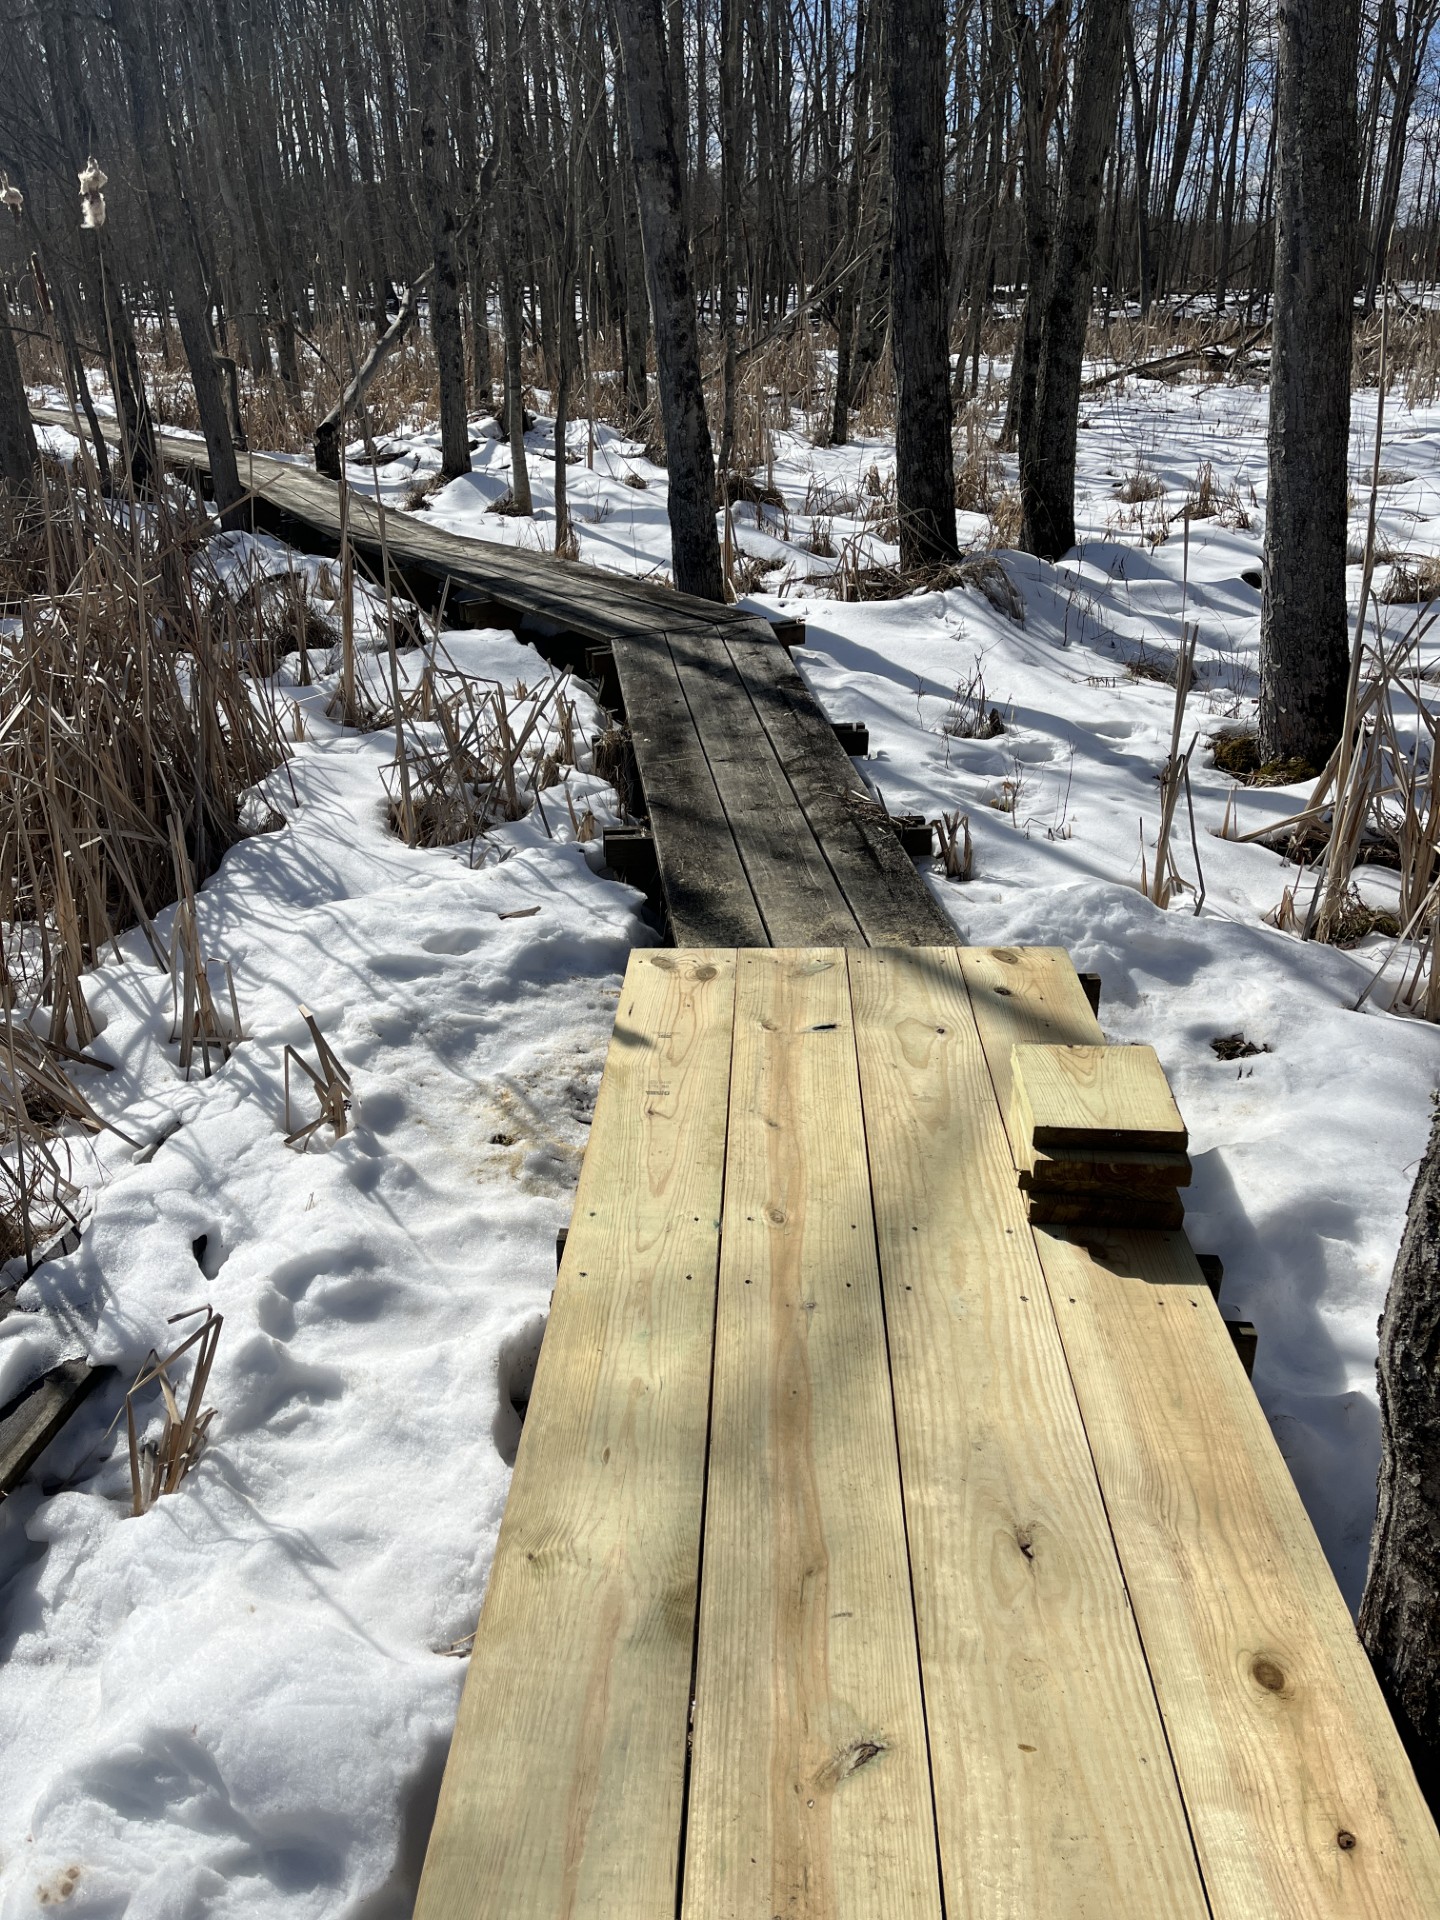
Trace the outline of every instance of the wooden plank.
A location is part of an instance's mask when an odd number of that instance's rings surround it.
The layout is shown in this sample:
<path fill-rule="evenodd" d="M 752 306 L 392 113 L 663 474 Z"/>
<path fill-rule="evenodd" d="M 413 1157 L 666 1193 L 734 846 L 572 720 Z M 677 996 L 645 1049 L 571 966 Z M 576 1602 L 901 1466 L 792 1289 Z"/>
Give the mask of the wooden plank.
<path fill-rule="evenodd" d="M 1064 1225 L 1105 1224 L 1132 1227 L 1175 1229 L 1183 1226 L 1184 1208 L 1178 1193 L 1130 1195 L 1113 1191 L 1097 1190 L 1086 1194 L 1047 1191 L 1031 1192 L 1027 1198 L 1026 1217 L 1033 1224 Z"/>
<path fill-rule="evenodd" d="M 1168 1753 L 1080 1419 L 955 952 L 894 950 L 850 954 L 849 959 L 948 1916 L 966 1920 L 1202 1920 L 1207 1912 Z"/>
<path fill-rule="evenodd" d="M 954 944 L 955 927 L 931 896 L 890 829 L 856 812 L 845 796 L 867 799 L 863 783 L 790 659 L 778 648 L 750 646 L 727 635 L 726 641 L 761 724 L 868 943 L 873 946 Z"/>
<path fill-rule="evenodd" d="M 715 1358 L 693 1753 L 682 1910 L 686 1920 L 940 1920 L 941 1900 L 891 1401 L 844 955 L 841 951 L 738 955 L 735 1049 Z"/>
<path fill-rule="evenodd" d="M 1062 1193 L 1112 1188 L 1125 1194 L 1148 1193 L 1163 1195 L 1190 1184 L 1192 1171 L 1188 1155 L 1180 1152 L 1063 1147 L 1033 1150 L 1028 1164 L 1019 1168 L 1019 1185 L 1023 1191 Z"/>
<path fill-rule="evenodd" d="M 71 1359 L 50 1370 L 11 1402 L 0 1419 L 0 1500 L 16 1487 L 110 1368 L 93 1368 L 84 1359 Z"/>
<path fill-rule="evenodd" d="M 782 948 L 863 944 L 863 935 L 763 730 L 726 646 L 716 631 L 698 635 L 672 631 L 668 638 L 675 669 L 771 945 Z"/>
<path fill-rule="evenodd" d="M 624 686 L 632 745 L 653 836 L 672 935 L 678 947 L 764 947 L 770 941 L 664 636 L 633 634 L 615 643 L 616 665 Z"/>
<path fill-rule="evenodd" d="M 1431 1920 L 1440 1909 L 1440 1842 L 1353 1625 L 1231 1340 L 1182 1234 L 1066 1233 L 1036 1235 L 1175 1757 L 1216 1920 Z"/>
<path fill-rule="evenodd" d="M 1185 1236 L 1093 1229 L 1034 1233 L 1175 1763 L 1215 1920 L 1419 1920 L 1440 1910 L 1440 1843 L 1338 1589 Z M 1012 949 L 961 955 L 991 1076 L 1007 1105 L 1010 1047 L 1042 1038 L 1086 1045 L 1097 1035 L 1083 991 L 1053 950 L 1032 957 Z"/>
<path fill-rule="evenodd" d="M 418 1920 L 674 1920 L 692 1665 L 734 980 L 733 955 L 639 952 L 630 961 L 571 1224 L 415 1909 Z"/>
<path fill-rule="evenodd" d="M 677 592 L 662 582 L 633 579 L 548 554 L 527 552 L 508 545 L 457 535 L 398 510 L 385 510 L 384 529 L 393 564 L 404 570 L 418 566 L 443 579 L 447 572 L 492 590 L 496 599 L 525 614 L 605 640 L 640 624 L 726 628 L 749 641 L 765 642 L 772 629 L 758 616 Z M 340 524 L 338 486 L 309 467 L 246 451 L 237 456 L 242 482 L 262 503 L 305 522 L 329 540 L 338 541 Z M 166 465 L 208 477 L 209 463 L 203 441 L 163 432 L 156 437 Z M 352 538 L 377 559 L 381 518 L 372 500 L 352 490 L 349 508 Z M 72 419 L 66 409 L 34 408 L 36 422 L 70 428 Z M 118 445 L 118 426 L 102 422 L 108 440 Z"/>
<path fill-rule="evenodd" d="M 1018 1132 L 1037 1148 L 1104 1146 L 1184 1152 L 1189 1137 L 1153 1048 L 1143 1045 L 1109 1046 L 1017 1045 L 1012 1062 L 1012 1089 Z"/>

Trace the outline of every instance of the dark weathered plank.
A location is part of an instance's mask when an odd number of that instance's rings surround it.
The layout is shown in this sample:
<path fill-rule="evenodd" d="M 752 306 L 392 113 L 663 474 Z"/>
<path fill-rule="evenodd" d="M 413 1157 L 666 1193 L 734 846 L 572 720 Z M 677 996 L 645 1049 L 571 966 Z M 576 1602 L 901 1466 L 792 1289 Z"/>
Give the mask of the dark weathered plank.
<path fill-rule="evenodd" d="M 673 938 L 679 946 L 766 946 L 771 944 L 664 635 L 634 632 L 615 642 L 616 665 L 622 681 L 636 761 L 653 835 Z"/>
<path fill-rule="evenodd" d="M 864 936 L 794 797 L 793 790 L 759 726 L 750 699 L 719 633 L 670 632 L 668 639 L 678 678 L 772 946 L 864 945 Z"/>
<path fill-rule="evenodd" d="M 870 946 L 955 944 L 955 929 L 932 898 L 890 829 L 855 807 L 854 800 L 866 798 L 861 780 L 787 654 L 781 648 L 754 646 L 727 633 L 724 639 L 774 753 Z"/>
<path fill-rule="evenodd" d="M 11 1492 L 96 1386 L 104 1369 L 92 1368 L 84 1359 L 73 1359 L 54 1368 L 16 1399 L 0 1420 L 0 1498 Z"/>
<path fill-rule="evenodd" d="M 420 570 L 438 586 L 447 576 L 488 590 L 498 602 L 520 615 L 602 641 L 633 628 L 637 620 L 661 617 L 671 626 L 720 626 L 768 644 L 769 625 L 755 616 L 679 593 L 660 582 L 629 579 L 575 562 L 451 533 L 406 513 L 383 511 L 384 536 L 392 564 L 405 576 Z M 238 457 L 241 482 L 254 492 L 257 507 L 290 516 L 330 541 L 338 543 L 341 521 L 338 487 L 306 466 L 246 452 Z M 352 490 L 348 507 L 351 539 L 373 565 L 378 561 L 382 514 L 371 500 Z M 202 477 L 208 474 L 208 459 L 202 442 L 173 434 L 159 435 L 160 452 L 167 464 Z M 32 413 L 38 423 L 70 427 L 70 414 L 60 409 L 36 408 Z M 118 429 L 107 426 L 107 438 L 118 439 Z"/>

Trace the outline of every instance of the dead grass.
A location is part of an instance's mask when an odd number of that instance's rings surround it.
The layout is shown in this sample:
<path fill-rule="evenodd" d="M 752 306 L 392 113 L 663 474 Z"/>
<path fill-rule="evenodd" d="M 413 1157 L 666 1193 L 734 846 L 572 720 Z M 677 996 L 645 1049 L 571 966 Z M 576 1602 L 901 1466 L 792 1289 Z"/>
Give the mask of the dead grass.
<path fill-rule="evenodd" d="M 1211 742 L 1213 764 L 1244 785 L 1255 787 L 1267 787 L 1291 785 L 1315 777 L 1317 770 L 1309 763 L 1298 758 L 1261 762 L 1257 736 L 1248 732 L 1216 736 Z"/>
<path fill-rule="evenodd" d="M 1440 556 L 1425 556 L 1415 561 L 1397 560 L 1392 567 L 1387 581 L 1377 596 L 1383 603 L 1393 605 L 1427 604 L 1440 598 Z"/>

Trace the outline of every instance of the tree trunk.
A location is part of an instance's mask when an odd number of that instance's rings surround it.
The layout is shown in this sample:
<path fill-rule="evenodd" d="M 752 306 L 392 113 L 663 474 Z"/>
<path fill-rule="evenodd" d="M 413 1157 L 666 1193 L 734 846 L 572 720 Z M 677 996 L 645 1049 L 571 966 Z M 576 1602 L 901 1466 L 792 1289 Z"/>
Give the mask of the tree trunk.
<path fill-rule="evenodd" d="M 901 566 L 905 571 L 958 560 L 949 363 L 946 324 L 948 281 L 945 253 L 944 190 L 945 134 L 945 0 L 893 0 L 889 17 L 888 63 L 892 183 L 891 284 L 892 346 L 896 377 L 896 478 Z"/>
<path fill-rule="evenodd" d="M 170 275 L 176 317 L 190 370 L 208 457 L 211 482 L 222 525 L 239 530 L 247 519 L 221 378 L 211 338 L 203 267 L 189 209 L 185 206 L 160 96 L 158 52 L 135 0 L 120 0 L 112 14 L 127 84 L 131 122 L 144 173 L 148 200 L 162 259 Z"/>
<path fill-rule="evenodd" d="M 1263 759 L 1298 759 L 1320 767 L 1338 741 L 1344 715 L 1349 651 L 1346 589 L 1347 485 L 1351 337 L 1355 259 L 1356 85 L 1360 7 L 1358 0 L 1284 0 L 1279 9 L 1276 123 L 1274 299 L 1268 449 L 1269 486 L 1264 543 L 1264 585 L 1260 653 L 1260 749 Z"/>
<path fill-rule="evenodd" d="M 1078 51 L 1060 212 L 1054 244 L 1040 348 L 1031 433 L 1020 441 L 1023 548 L 1052 561 L 1074 545 L 1074 477 L 1083 355 L 1094 285 L 1094 269 L 1105 167 L 1116 129 L 1123 64 L 1124 24 L 1128 0 L 1088 0 Z"/>
<path fill-rule="evenodd" d="M 10 322 L 9 309 L 4 287 L 0 284 L 0 482 L 19 488 L 28 485 L 38 464 L 38 450 L 29 412 L 27 395 Z"/>
<path fill-rule="evenodd" d="M 1440 1792 L 1440 1120 L 1437 1116 L 1412 1192 L 1404 1233 L 1381 1323 L 1377 1371 L 1382 1441 L 1377 1510 L 1368 1576 L 1359 1615 L 1360 1635 L 1390 1703 L 1421 1786 L 1433 1807 Z"/>
<path fill-rule="evenodd" d="M 688 256 L 682 176 L 676 138 L 675 107 L 668 85 L 661 0 L 617 0 L 616 11 L 624 70 L 630 141 L 655 336 L 657 372 L 669 478 L 668 500 L 674 580 L 680 590 L 721 602 L 725 597 L 721 554 L 716 528 L 714 463 L 700 368 L 697 317 Z"/>
<path fill-rule="evenodd" d="M 434 266 L 430 304 L 431 330 L 438 368 L 442 477 L 448 481 L 470 472 L 467 375 L 460 298 L 460 260 L 446 102 L 451 92 L 454 62 L 453 40 L 445 33 L 440 0 L 425 0 L 422 36 L 420 142 L 422 180 Z"/>

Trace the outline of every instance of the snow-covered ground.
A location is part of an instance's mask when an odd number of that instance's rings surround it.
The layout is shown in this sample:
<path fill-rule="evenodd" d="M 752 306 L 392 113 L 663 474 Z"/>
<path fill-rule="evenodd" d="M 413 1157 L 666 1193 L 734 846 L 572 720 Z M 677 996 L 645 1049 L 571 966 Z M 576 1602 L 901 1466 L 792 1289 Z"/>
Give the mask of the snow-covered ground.
<path fill-rule="evenodd" d="M 135 949 L 87 981 L 111 1075 L 84 1075 L 91 1097 L 143 1144 L 168 1135 L 152 1159 L 102 1136 L 93 1216 L 78 1253 L 43 1266 L 0 1331 L 0 1402 L 51 1356 L 78 1349 L 129 1370 L 175 1334 L 166 1317 L 207 1300 L 226 1316 L 208 1399 L 219 1409 L 208 1454 L 177 1494 L 132 1520 L 123 1436 L 104 1437 L 115 1399 L 87 1410 L 0 1515 L 0 1920 L 64 1899 L 77 1916 L 382 1916 L 406 1914 L 464 1668 L 447 1650 L 474 1626 L 518 1427 L 510 1405 L 540 1328 L 627 948 L 650 937 L 636 895 L 595 874 L 562 803 L 496 832 L 488 852 L 406 850 L 383 823 L 388 735 L 345 733 L 323 716 L 328 684 L 299 688 L 287 671 L 280 696 L 305 710 L 307 736 L 267 793 L 289 824 L 238 846 L 200 896 L 203 946 L 233 965 L 247 1039 L 211 1080 L 179 1079 L 166 978 Z M 758 603 L 806 614 L 810 644 L 796 658 L 829 714 L 869 725 L 867 776 L 891 809 L 967 815 L 975 849 L 971 880 L 927 879 L 966 942 L 1057 942 L 1103 978 L 1106 1033 L 1156 1045 L 1192 1133 L 1189 1235 L 1225 1261 L 1224 1305 L 1259 1328 L 1255 1385 L 1349 1601 L 1363 1580 L 1376 1470 L 1375 1329 L 1440 1071 L 1440 1032 L 1387 1011 L 1388 986 L 1352 1012 L 1387 943 L 1343 951 L 1304 943 L 1265 921 L 1297 874 L 1276 854 L 1219 834 L 1284 818 L 1308 789 L 1243 789 L 1206 764 L 1202 738 L 1253 714 L 1260 594 L 1241 577 L 1259 565 L 1265 494 L 1263 391 L 1115 383 L 1087 397 L 1080 466 L 1081 550 L 1059 567 L 1002 554 L 1020 605 L 1007 612 L 974 586 L 893 601 L 838 602 L 827 589 L 837 559 L 894 562 L 875 511 L 894 462 L 884 442 L 821 451 L 797 432 L 776 434 L 772 481 L 785 505 L 735 508 L 737 548 L 773 568 Z M 569 491 L 583 558 L 630 572 L 668 570 L 663 472 L 610 430 L 572 427 Z M 1185 621 L 1198 625 L 1197 677 L 1186 707 L 1204 907 L 1185 891 L 1163 912 L 1144 898 L 1176 696 L 1146 671 L 1173 658 Z M 1390 398 L 1380 529 L 1395 552 L 1440 551 L 1440 412 L 1406 411 Z M 554 541 L 546 422 L 531 435 L 535 522 L 485 512 L 510 486 L 507 446 L 477 421 L 476 474 L 425 495 L 435 524 L 547 548 Z M 309 1006 L 354 1080 L 353 1129 L 300 1155 L 283 1142 L 282 1049 L 309 1047 L 297 1003 Z M 535 689 L 548 670 L 513 639 L 448 636 L 465 670 Z M 438 437 L 420 432 L 382 443 L 384 497 L 399 507 L 438 472 Z M 1355 400 L 1355 537 L 1362 535 L 1375 394 Z M 1185 574 L 1180 508 L 1208 461 L 1223 511 L 1192 523 Z M 576 812 L 613 800 L 590 773 L 569 773 Z M 1210 1044 L 1239 1032 L 1263 1051 L 1227 1061 Z M 1186 879 L 1200 879 L 1183 815 L 1175 850 Z M 1383 906 L 1395 883 L 1377 867 L 1362 885 Z M 976 737 L 971 721 L 995 708 L 1004 731 Z"/>

